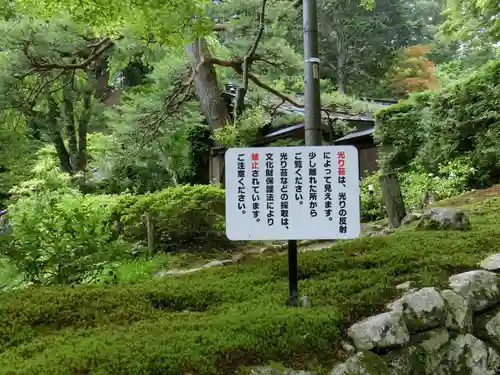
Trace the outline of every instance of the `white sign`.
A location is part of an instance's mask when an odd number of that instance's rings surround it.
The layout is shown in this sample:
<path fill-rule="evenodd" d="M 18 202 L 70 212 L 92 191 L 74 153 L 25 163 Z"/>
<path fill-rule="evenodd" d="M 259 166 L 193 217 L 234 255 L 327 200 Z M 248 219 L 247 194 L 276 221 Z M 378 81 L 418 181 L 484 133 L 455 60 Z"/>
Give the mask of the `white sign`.
<path fill-rule="evenodd" d="M 234 148 L 226 150 L 225 159 L 226 193 L 226 235 L 231 240 L 288 240 L 311 239 L 348 239 L 358 237 L 360 232 L 360 199 L 358 153 L 354 146 L 313 146 L 307 147 Z"/>

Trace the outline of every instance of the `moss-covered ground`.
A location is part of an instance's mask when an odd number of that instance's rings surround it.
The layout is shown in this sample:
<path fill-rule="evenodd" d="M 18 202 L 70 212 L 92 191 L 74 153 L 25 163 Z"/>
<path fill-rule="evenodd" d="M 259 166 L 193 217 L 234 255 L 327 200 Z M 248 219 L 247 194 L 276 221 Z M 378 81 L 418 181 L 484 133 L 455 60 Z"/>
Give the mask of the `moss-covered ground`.
<path fill-rule="evenodd" d="M 387 237 L 369 237 L 338 243 L 330 249 L 300 254 L 299 261 L 300 274 L 299 293 L 310 297 L 313 308 L 287 308 L 288 281 L 286 257 L 253 259 L 243 264 L 207 270 L 187 275 L 157 279 L 150 278 L 151 262 L 128 265 L 123 268 L 116 284 L 70 287 L 37 287 L 24 290 L 0 292 L 0 374 L 67 375 L 73 374 L 120 375 L 162 374 L 167 375 L 198 374 L 232 374 L 238 367 L 275 362 L 296 368 L 327 369 L 343 355 L 339 343 L 349 325 L 362 317 L 383 310 L 385 302 L 396 296 L 395 285 L 412 279 L 419 285 L 444 285 L 451 274 L 476 268 L 477 262 L 500 247 L 500 195 L 494 189 L 463 195 L 445 203 L 465 208 L 470 214 L 472 230 L 468 232 L 446 232 L 414 231 L 412 227 L 402 229 Z"/>

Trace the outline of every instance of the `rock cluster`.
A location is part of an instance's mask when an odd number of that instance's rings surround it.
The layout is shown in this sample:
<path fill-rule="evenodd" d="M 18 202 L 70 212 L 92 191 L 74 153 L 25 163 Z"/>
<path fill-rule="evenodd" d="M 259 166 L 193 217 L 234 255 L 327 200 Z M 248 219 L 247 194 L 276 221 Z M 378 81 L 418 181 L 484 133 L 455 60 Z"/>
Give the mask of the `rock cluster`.
<path fill-rule="evenodd" d="M 331 370 L 330 375 L 496 375 L 500 369 L 500 275 L 491 271 L 500 271 L 500 253 L 487 258 L 478 265 L 484 269 L 471 271 L 450 276 L 448 288 L 443 290 L 433 287 L 415 289 L 410 281 L 396 287 L 404 293 L 399 299 L 387 304 L 388 311 L 365 319 L 351 326 L 348 330 L 349 341 L 341 344 L 352 355 L 344 362 L 337 365 Z M 262 367 L 254 369 L 253 375 L 314 375 L 313 373 L 288 369 L 280 370 Z"/>
<path fill-rule="evenodd" d="M 500 269 L 500 254 L 486 258 L 480 265 L 489 270 L 476 270 L 450 276 L 448 289 L 442 290 L 430 286 L 419 290 L 411 289 L 399 299 L 387 304 L 388 312 L 370 317 L 351 326 L 348 330 L 349 337 L 357 352 L 343 363 L 338 365 L 332 370 L 331 375 L 457 375 L 461 374 L 484 375 L 495 375 L 500 368 L 500 275 L 491 271 Z"/>

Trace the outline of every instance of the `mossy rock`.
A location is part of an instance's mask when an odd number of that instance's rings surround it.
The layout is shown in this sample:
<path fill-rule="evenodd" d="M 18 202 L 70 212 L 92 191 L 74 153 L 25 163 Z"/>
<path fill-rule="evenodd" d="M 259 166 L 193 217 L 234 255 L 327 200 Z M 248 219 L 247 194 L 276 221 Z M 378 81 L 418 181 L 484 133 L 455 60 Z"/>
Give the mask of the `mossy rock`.
<path fill-rule="evenodd" d="M 416 229 L 421 230 L 453 230 L 466 231 L 471 229 L 470 221 L 466 213 L 462 210 L 451 208 L 434 208 L 427 212 L 421 217 Z"/>

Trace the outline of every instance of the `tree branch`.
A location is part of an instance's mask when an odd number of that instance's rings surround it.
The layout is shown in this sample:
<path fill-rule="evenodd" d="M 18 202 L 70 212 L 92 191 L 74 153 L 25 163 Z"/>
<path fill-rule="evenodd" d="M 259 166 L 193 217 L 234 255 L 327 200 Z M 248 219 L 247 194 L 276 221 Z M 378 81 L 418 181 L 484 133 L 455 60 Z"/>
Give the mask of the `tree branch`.
<path fill-rule="evenodd" d="M 195 68 L 187 80 L 179 80 L 177 87 L 175 90 L 165 97 L 162 108 L 149 114 L 142 119 L 143 123 L 141 127 L 145 131 L 141 131 L 141 141 L 139 142 L 139 146 L 135 155 L 137 155 L 144 147 L 148 143 L 157 135 L 160 130 L 162 122 L 170 116 L 175 115 L 183 104 L 185 104 L 191 97 L 191 88 L 200 68 L 207 60 L 203 59 Z"/>
<path fill-rule="evenodd" d="M 299 103 L 282 93 L 273 88 L 259 80 L 255 75 L 251 74 L 248 75 L 248 76 L 250 80 L 260 87 L 271 93 L 284 101 L 289 103 L 295 106 L 300 108 L 304 108 L 304 105 Z"/>
<path fill-rule="evenodd" d="M 229 25 L 225 24 L 216 24 L 213 29 L 214 33 L 215 32 L 227 31 L 229 27 Z"/>
<path fill-rule="evenodd" d="M 18 78 L 22 79 L 36 72 L 46 71 L 58 69 L 65 71 L 72 70 L 84 69 L 115 45 L 116 42 L 124 37 L 119 37 L 118 39 L 114 40 L 108 37 L 101 40 L 86 47 L 86 49 L 91 49 L 91 51 L 83 61 L 70 63 L 49 63 L 38 60 L 29 53 L 29 48 L 30 42 L 26 40 L 23 44 L 23 51 L 28 60 L 30 61 L 33 67 L 33 68 Z M 82 49 L 74 53 L 77 55 L 85 55 Z"/>
<path fill-rule="evenodd" d="M 238 89 L 236 98 L 235 113 L 235 120 L 242 114 L 244 106 L 244 100 L 247 90 L 248 92 L 249 69 L 251 64 L 255 59 L 255 54 L 259 43 L 261 39 L 264 32 L 265 24 L 265 16 L 266 6 L 267 0 L 262 0 L 261 5 L 259 16 L 259 27 L 254 41 L 249 49 L 243 59 L 242 70 L 242 79 L 243 83 L 242 87 Z"/>

